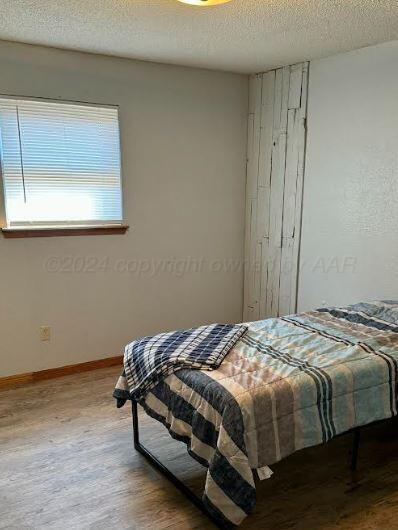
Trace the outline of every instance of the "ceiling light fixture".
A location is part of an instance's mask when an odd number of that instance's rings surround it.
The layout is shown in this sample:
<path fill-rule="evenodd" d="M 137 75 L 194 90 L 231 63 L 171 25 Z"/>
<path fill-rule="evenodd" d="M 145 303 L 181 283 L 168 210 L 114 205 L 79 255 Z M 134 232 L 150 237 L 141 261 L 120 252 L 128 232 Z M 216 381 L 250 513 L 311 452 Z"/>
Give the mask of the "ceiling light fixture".
<path fill-rule="evenodd" d="M 205 7 L 210 6 L 226 3 L 232 0 L 178 0 L 178 1 L 183 3 L 192 5 Z"/>

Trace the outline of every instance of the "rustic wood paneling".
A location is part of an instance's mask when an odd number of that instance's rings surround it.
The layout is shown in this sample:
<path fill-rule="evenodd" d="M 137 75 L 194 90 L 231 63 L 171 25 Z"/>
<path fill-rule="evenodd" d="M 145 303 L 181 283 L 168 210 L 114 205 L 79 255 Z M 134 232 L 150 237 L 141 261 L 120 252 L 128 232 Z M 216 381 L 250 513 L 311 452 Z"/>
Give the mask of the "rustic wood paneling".
<path fill-rule="evenodd" d="M 302 63 L 252 77 L 250 84 L 250 103 L 248 147 L 247 200 L 244 320 L 270 317 L 294 312 L 296 308 L 298 264 L 301 229 L 301 217 L 305 144 L 308 63 Z"/>

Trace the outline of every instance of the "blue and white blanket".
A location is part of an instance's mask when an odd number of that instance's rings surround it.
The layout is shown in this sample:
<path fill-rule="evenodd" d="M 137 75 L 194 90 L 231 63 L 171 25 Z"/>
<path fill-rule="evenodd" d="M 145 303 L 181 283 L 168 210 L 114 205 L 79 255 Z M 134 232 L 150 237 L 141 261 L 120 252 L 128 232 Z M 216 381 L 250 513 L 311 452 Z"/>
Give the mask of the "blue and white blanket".
<path fill-rule="evenodd" d="M 208 468 L 203 500 L 208 509 L 224 524 L 239 525 L 254 508 L 256 495 L 253 470 L 262 479 L 270 475 L 268 467 L 298 450 L 326 442 L 337 435 L 363 425 L 395 416 L 398 412 L 398 301 L 364 303 L 342 308 L 327 308 L 301 314 L 249 323 L 247 332 L 234 345 L 216 371 L 182 369 L 165 377 L 138 400 L 148 414 L 165 425 L 173 437 L 186 443 L 190 454 Z M 115 397 L 123 397 L 123 384 L 119 382 Z M 135 373 L 127 362 L 127 369 Z M 150 367 L 143 372 L 152 372 Z"/>
<path fill-rule="evenodd" d="M 185 368 L 211 370 L 218 368 L 229 351 L 247 330 L 247 326 L 243 325 L 212 324 L 205 326 L 144 337 L 136 340 L 126 346 L 124 357 L 124 372 L 115 389 L 114 396 L 118 401 L 118 407 L 122 406 L 127 399 L 140 400 L 146 393 L 169 375 Z"/>

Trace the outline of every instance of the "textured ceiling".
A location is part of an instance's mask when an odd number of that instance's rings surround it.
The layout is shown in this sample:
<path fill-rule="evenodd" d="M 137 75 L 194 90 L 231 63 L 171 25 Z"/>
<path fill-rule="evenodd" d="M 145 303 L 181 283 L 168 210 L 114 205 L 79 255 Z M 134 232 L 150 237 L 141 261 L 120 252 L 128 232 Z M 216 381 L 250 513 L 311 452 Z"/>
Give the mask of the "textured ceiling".
<path fill-rule="evenodd" d="M 328 55 L 398 38 L 398 0 L 236 0 L 220 6 L 204 8 L 191 6 L 172 0 L 0 0 L 0 39 L 162 62 L 247 73 L 259 72 L 273 67 Z"/>

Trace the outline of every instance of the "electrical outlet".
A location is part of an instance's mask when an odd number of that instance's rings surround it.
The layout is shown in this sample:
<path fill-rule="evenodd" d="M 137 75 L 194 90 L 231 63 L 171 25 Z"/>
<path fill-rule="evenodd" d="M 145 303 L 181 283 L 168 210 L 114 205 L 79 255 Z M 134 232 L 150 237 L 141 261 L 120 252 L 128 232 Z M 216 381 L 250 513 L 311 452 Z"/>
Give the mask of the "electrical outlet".
<path fill-rule="evenodd" d="M 40 329 L 40 340 L 43 341 L 50 341 L 51 335 L 51 328 L 48 326 L 41 326 Z"/>

